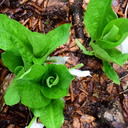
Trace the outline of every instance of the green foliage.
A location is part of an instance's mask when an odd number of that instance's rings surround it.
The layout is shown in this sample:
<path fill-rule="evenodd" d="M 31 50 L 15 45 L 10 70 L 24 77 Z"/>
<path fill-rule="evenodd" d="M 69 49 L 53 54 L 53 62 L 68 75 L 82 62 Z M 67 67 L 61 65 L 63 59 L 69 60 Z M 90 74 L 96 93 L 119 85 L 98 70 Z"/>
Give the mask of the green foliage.
<path fill-rule="evenodd" d="M 14 105 L 18 103 L 19 101 L 20 103 L 20 96 L 18 92 L 18 90 L 14 83 L 14 81 L 8 88 L 8 90 L 7 90 L 5 95 L 4 96 L 5 102 L 6 104 L 12 106 L 10 105 Z M 13 98 L 12 96 L 13 94 Z"/>
<path fill-rule="evenodd" d="M 34 114 L 35 117 L 39 117 L 40 121 L 47 127 L 45 128 L 60 128 L 64 120 L 63 111 L 64 105 L 64 101 L 61 99 L 53 99 L 55 100 L 51 100 L 51 102 L 45 107 L 40 108 L 42 109 L 32 108 L 31 110 Z"/>
<path fill-rule="evenodd" d="M 2 60 L 6 66 L 10 69 L 11 72 L 14 72 L 16 67 L 18 66 L 22 66 L 23 65 L 23 61 L 21 55 L 18 50 L 14 49 L 9 49 L 11 50 L 8 50 L 2 54 Z"/>
<path fill-rule="evenodd" d="M 125 39 L 128 35 L 128 19 L 120 18 L 113 20 L 108 23 L 105 27 L 103 31 L 102 35 L 98 41 L 97 40 L 98 45 L 104 49 L 110 49 L 115 47 L 121 44 L 124 39 L 125 41 Z"/>
<path fill-rule="evenodd" d="M 45 35 L 37 32 L 32 32 L 18 22 L 14 20 L 7 17 L 6 15 L 0 14 L 0 49 L 3 49 L 5 51 L 2 55 L 2 60 L 9 70 L 15 74 L 16 76 L 7 90 L 4 98 L 7 105 L 13 105 L 19 102 L 29 107 L 32 111 L 35 116 L 40 118 L 41 122 L 48 128 L 60 128 L 64 120 L 63 113 L 64 103 L 61 98 L 67 95 L 70 83 L 74 78 L 69 72 L 65 65 L 59 64 L 60 65 L 51 64 L 47 64 L 47 59 L 50 54 L 59 46 L 65 43 L 69 36 L 70 24 L 64 24 L 49 32 Z M 93 50 L 91 52 L 87 51 L 85 47 L 81 45 L 77 39 L 76 41 L 78 45 L 83 51 L 86 55 L 94 55 L 102 60 L 103 64 L 102 68 L 106 75 L 117 84 L 120 84 L 119 78 L 109 62 L 113 62 L 119 65 L 123 65 L 128 58 L 128 54 L 123 54 L 118 50 L 115 47 L 121 44 L 124 39 L 128 36 L 128 20 L 123 18 L 117 19 L 116 15 L 111 8 L 111 4 L 112 0 L 90 0 L 90 1 L 84 16 L 84 22 L 88 32 L 91 36 L 91 40 L 90 44 Z"/>
<path fill-rule="evenodd" d="M 103 67 L 102 68 L 104 72 L 105 72 L 109 79 L 113 80 L 115 82 L 113 83 L 120 84 L 119 78 L 117 74 L 114 70 L 110 63 L 109 63 L 106 61 L 102 61 L 103 63 Z"/>
<path fill-rule="evenodd" d="M 40 64 L 35 64 L 33 65 L 32 65 L 30 69 L 29 69 L 25 72 L 24 73 L 22 69 L 22 75 L 20 71 L 17 76 L 19 77 L 16 77 L 10 87 L 7 91 L 5 95 L 5 98 L 6 104 L 10 105 L 11 104 L 15 104 L 15 101 L 13 98 L 14 96 L 14 99 L 17 95 L 18 93 L 20 98 L 21 103 L 31 108 L 40 108 L 44 106 L 48 105 L 51 99 L 58 99 L 67 95 L 70 83 L 73 79 L 74 78 L 69 72 L 65 65 L 61 65 L 49 64 L 45 66 L 39 65 Z M 11 97 L 12 100 L 10 101 L 8 101 L 10 94 L 10 90 L 12 93 L 14 89 L 17 90 L 16 96 L 13 93 L 13 97 Z M 49 86 L 49 83 L 47 82 L 51 77 L 53 78 L 50 84 L 55 85 L 53 86 Z"/>
<path fill-rule="evenodd" d="M 0 44 L 0 48 L 6 51 L 12 51 L 12 49 L 18 49 L 23 61 L 25 69 L 28 69 L 34 63 L 43 64 L 45 61 L 48 55 L 54 51 L 57 47 L 65 43 L 67 40 L 69 36 L 70 24 L 65 24 L 58 27 L 45 35 L 36 32 L 32 32 L 18 22 L 12 19 L 9 19 L 6 15 L 0 14 L 0 40 L 1 40 Z M 10 69 L 11 71 L 14 69 Z"/>
<path fill-rule="evenodd" d="M 93 54 L 93 52 L 87 51 L 85 47 L 79 42 L 80 41 L 76 39 L 76 42 L 77 44 L 83 52 L 84 54 L 92 56 Z"/>
<path fill-rule="evenodd" d="M 110 49 L 104 49 L 102 48 L 97 44 L 91 42 L 91 45 L 93 49 L 94 53 L 95 56 L 103 60 L 105 60 L 109 62 L 113 62 L 121 66 L 123 65 L 128 58 L 128 53 L 124 54 L 123 54 L 118 50 L 114 48 Z"/>
<path fill-rule="evenodd" d="M 24 74 L 24 69 L 22 68 L 19 72 L 18 74 L 12 82 L 10 86 L 8 88 L 4 96 L 4 99 L 6 104 L 12 106 L 10 105 L 14 105 L 18 103 L 19 101 L 20 103 L 20 96 L 18 92 L 19 92 L 17 88 L 17 86 L 15 86 L 16 79 L 21 75 L 22 75 L 23 72 Z"/>
<path fill-rule="evenodd" d="M 35 57 L 33 58 L 33 62 L 36 63 L 40 64 L 44 63 L 48 55 L 52 53 L 57 47 L 65 43 L 67 40 L 69 36 L 70 24 L 64 24 L 49 32 L 45 35 L 42 36 L 42 34 L 34 32 L 33 35 L 29 36 L 30 39 L 32 39 L 31 42 L 31 44 L 33 48 L 33 53 Z M 38 40 L 35 38 L 32 37 L 36 37 L 37 35 L 38 39 Z"/>
<path fill-rule="evenodd" d="M 12 51 L 12 49 L 16 49 L 17 50 L 18 48 L 19 53 L 20 53 L 24 63 L 24 65 L 27 69 L 30 65 L 31 66 L 33 54 L 32 56 L 32 46 L 30 44 L 28 37 L 31 33 L 32 32 L 18 22 L 12 19 L 9 19 L 6 15 L 0 14 L 0 40 L 1 40 L 0 44 L 0 48 L 6 51 Z M 13 70 L 11 69 L 10 69 L 11 71 Z M 30 57 L 27 57 L 28 56 Z"/>
<path fill-rule="evenodd" d="M 63 114 L 64 102 L 62 99 L 55 99 L 57 100 L 52 100 L 50 104 L 43 109 L 41 110 L 41 114 L 39 118 L 41 121 L 46 127 L 47 128 L 60 128 L 64 120 Z"/>
<path fill-rule="evenodd" d="M 91 37 L 91 41 L 90 44 L 93 50 L 91 52 L 87 51 L 77 40 L 77 43 L 81 50 L 83 50 L 84 53 L 88 55 L 94 55 L 100 59 L 103 60 L 103 70 L 109 78 L 115 82 L 117 84 L 119 84 L 119 78 L 114 70 L 108 62 L 113 62 L 121 66 L 123 65 L 128 58 L 128 53 L 124 54 L 123 54 L 118 50 L 115 48 L 123 42 L 128 35 L 128 19 L 121 18 L 117 19 L 116 15 L 113 11 L 111 6 L 112 0 L 90 0 L 86 11 L 84 16 L 84 20 L 85 26 L 87 30 Z"/>
<path fill-rule="evenodd" d="M 69 85 L 70 83 L 73 79 L 74 78 L 69 72 L 64 65 L 60 65 L 50 64 L 44 67 L 48 68 L 47 72 L 45 72 L 47 73 L 43 75 L 42 82 L 42 86 L 41 91 L 45 97 L 46 96 L 48 98 L 56 99 L 66 96 L 68 93 Z M 53 80 L 51 83 L 52 86 L 51 86 L 45 81 L 48 80 L 49 80 L 52 76 Z M 66 80 L 65 78 L 66 76 Z"/>
<path fill-rule="evenodd" d="M 18 22 L 12 19 L 9 19 L 6 15 L 0 14 L 0 48 L 6 51 L 2 55 L 2 60 L 7 67 L 8 67 L 11 72 L 13 72 L 16 76 L 7 90 L 4 96 L 5 102 L 8 105 L 13 105 L 19 102 L 27 106 L 32 110 L 34 114 L 38 116 L 43 123 L 49 128 L 59 128 L 62 124 L 64 120 L 63 114 L 64 102 L 60 99 L 67 95 L 70 83 L 74 78 L 69 72 L 65 65 L 46 64 L 47 60 L 46 62 L 47 57 L 59 46 L 65 43 L 69 36 L 70 24 L 66 24 L 62 25 L 51 31 L 45 35 L 36 32 L 32 32 Z"/>
<path fill-rule="evenodd" d="M 84 16 L 84 22 L 86 26 L 86 28 L 92 39 L 95 40 L 100 38 L 103 30 L 106 25 L 112 20 L 116 19 L 117 17 L 115 13 L 113 11 L 111 7 L 112 0 L 90 0 L 89 4 L 88 5 L 87 9 Z"/>

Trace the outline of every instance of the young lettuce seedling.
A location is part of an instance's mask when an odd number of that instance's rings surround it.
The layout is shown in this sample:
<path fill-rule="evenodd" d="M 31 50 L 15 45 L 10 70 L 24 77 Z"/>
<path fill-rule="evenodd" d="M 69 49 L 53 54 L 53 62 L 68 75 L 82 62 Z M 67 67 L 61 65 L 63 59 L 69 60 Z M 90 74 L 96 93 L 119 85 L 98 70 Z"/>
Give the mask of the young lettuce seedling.
<path fill-rule="evenodd" d="M 28 29 L 22 25 L 18 22 L 14 20 L 7 17 L 6 15 L 0 14 L 0 37 L 1 41 L 0 44 L 0 48 L 4 50 L 5 51 L 2 56 L 4 56 L 2 58 L 5 65 L 13 72 L 14 72 L 14 69 L 18 66 L 24 66 L 27 71 L 31 66 L 33 63 L 40 64 L 44 64 L 45 61 L 49 54 L 53 52 L 57 47 L 65 43 L 67 40 L 69 36 L 70 24 L 65 24 L 60 26 L 53 30 L 49 32 L 45 35 L 40 33 L 34 32 L 32 32 Z M 6 62 L 8 61 L 11 62 L 11 63 Z M 17 61 L 15 60 L 16 58 L 17 60 Z"/>
<path fill-rule="evenodd" d="M 85 26 L 87 30 L 91 37 L 91 41 L 90 44 L 93 50 L 90 52 L 85 49 L 86 48 L 82 46 L 78 40 L 76 40 L 76 42 L 83 52 L 88 55 L 93 55 L 97 57 L 102 60 L 103 64 L 103 70 L 108 77 L 109 78 L 115 82 L 113 83 L 120 84 L 119 78 L 117 74 L 112 67 L 109 62 L 113 62 L 121 66 L 123 65 L 128 58 L 128 54 L 127 53 L 123 54 L 118 50 L 115 48 L 119 45 L 128 37 L 128 19 L 121 18 L 117 18 L 116 14 L 113 11 L 111 5 L 112 7 L 112 0 L 90 0 L 86 11 L 84 15 L 84 20 Z"/>
<path fill-rule="evenodd" d="M 35 116 L 39 118 L 42 123 L 48 128 L 60 128 L 64 120 L 63 112 L 64 104 L 62 97 L 66 96 L 68 93 L 70 83 L 74 78 L 74 76 L 70 74 L 69 70 L 67 69 L 65 65 L 59 64 L 60 65 L 52 64 L 46 64 L 47 60 L 46 60 L 50 53 L 51 53 L 59 46 L 65 43 L 69 36 L 70 24 L 66 24 L 62 25 L 51 31 L 45 35 L 36 32 L 32 32 L 18 22 L 12 19 L 9 19 L 6 15 L 0 14 L 0 49 L 3 49 L 5 51 L 2 55 L 2 60 L 8 69 L 16 75 L 16 76 L 7 90 L 4 97 L 6 105 L 12 105 L 16 104 L 20 102 L 30 108 Z"/>

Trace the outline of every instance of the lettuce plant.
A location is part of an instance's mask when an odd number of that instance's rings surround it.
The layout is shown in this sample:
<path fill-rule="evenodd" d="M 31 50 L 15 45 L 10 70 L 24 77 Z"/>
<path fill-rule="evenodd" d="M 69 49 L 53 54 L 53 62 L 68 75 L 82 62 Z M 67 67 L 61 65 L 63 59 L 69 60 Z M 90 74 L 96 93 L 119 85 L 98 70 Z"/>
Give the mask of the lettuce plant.
<path fill-rule="evenodd" d="M 64 102 L 61 97 L 67 96 L 70 83 L 74 78 L 74 76 L 70 74 L 69 70 L 67 69 L 65 65 L 59 64 L 60 65 L 52 64 L 47 64 L 47 57 L 59 46 L 65 43 L 69 36 L 70 24 L 66 24 L 62 25 L 51 31 L 45 35 L 36 32 L 32 32 L 18 22 L 14 20 L 7 17 L 6 15 L 0 14 L 0 48 L 4 50 L 4 53 L 2 53 L 2 60 L 8 69 L 15 74 L 15 77 L 5 94 L 4 98 L 7 105 L 12 105 L 16 104 L 20 102 L 25 105 L 31 109 L 35 117 L 39 117 L 41 122 L 48 128 L 60 128 L 64 120 L 63 114 Z"/>
<path fill-rule="evenodd" d="M 102 60 L 103 64 L 102 70 L 103 68 L 103 70 L 110 79 L 114 81 L 114 83 L 119 84 L 120 84 L 119 78 L 117 74 L 114 70 L 110 63 L 111 62 L 115 63 L 121 66 L 123 65 L 128 58 L 128 53 L 121 54 L 123 53 L 115 48 L 122 43 L 128 36 L 128 19 L 120 18 L 118 18 L 112 9 L 112 0 L 90 0 L 86 11 L 84 15 L 84 23 L 87 30 L 91 37 L 90 47 L 91 46 L 92 47 L 92 51 L 90 52 L 85 49 L 86 48 L 82 46 L 78 40 L 76 42 L 83 52 L 88 55 L 93 55 L 97 57 Z"/>

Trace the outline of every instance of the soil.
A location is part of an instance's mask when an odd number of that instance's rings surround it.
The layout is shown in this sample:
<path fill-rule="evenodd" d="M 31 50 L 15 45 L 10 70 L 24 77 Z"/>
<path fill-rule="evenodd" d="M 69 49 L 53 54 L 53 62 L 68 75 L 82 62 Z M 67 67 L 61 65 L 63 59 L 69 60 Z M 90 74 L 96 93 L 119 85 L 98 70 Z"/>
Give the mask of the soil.
<path fill-rule="evenodd" d="M 90 0 L 0 0 L 0 12 L 9 16 L 9 17 L 18 21 L 31 30 L 45 34 L 51 30 L 62 24 L 67 23 L 72 23 L 71 35 L 67 43 L 62 46 L 58 47 L 50 56 L 66 56 L 70 57 L 66 63 L 67 67 L 70 68 L 74 66 L 79 63 L 83 63 L 84 65 L 80 70 L 90 70 L 92 77 L 85 77 L 81 78 L 77 77 L 73 81 L 70 86 L 69 92 L 68 96 L 64 97 L 65 103 L 64 114 L 65 120 L 62 128 L 128 128 L 128 62 L 123 66 L 121 67 L 115 64 L 112 64 L 118 74 L 120 78 L 121 84 L 117 85 L 107 78 L 105 74 L 102 71 L 102 63 L 99 59 L 82 54 L 82 52 L 75 43 L 75 38 L 79 38 L 83 44 L 88 50 L 90 49 L 89 44 L 90 38 L 83 24 L 83 15 L 86 10 L 87 5 Z M 15 76 L 4 66 L 0 57 L 0 128 L 23 128 L 28 125 L 33 115 L 32 114 L 27 107 L 19 103 L 13 106 L 9 106 L 5 105 L 3 97 L 6 90 L 9 85 Z M 113 0 L 113 8 L 116 13 L 118 17 L 122 17 L 127 18 L 128 16 L 127 0 Z M 5 51 L 0 50 L 0 54 Z"/>

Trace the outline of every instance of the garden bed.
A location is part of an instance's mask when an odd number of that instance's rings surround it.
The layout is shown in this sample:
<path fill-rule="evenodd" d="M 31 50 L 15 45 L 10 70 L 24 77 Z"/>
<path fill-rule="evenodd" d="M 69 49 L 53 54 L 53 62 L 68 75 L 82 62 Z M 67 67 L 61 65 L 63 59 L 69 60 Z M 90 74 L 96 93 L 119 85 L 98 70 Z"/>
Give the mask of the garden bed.
<path fill-rule="evenodd" d="M 99 59 L 85 55 L 82 52 L 75 43 L 75 38 L 80 38 L 87 49 L 91 49 L 88 46 L 90 39 L 89 35 L 84 28 L 83 21 L 83 15 L 89 1 L 90 0 L 79 0 L 79 2 L 70 0 L 69 1 L 65 0 L 29 0 L 3 0 L 0 4 L 0 12 L 7 15 L 11 18 L 17 20 L 32 31 L 41 33 L 45 34 L 50 31 L 64 23 L 71 23 L 73 24 L 70 37 L 67 43 L 62 46 L 58 47 L 50 56 L 65 56 L 69 57 L 68 62 L 67 60 L 66 65 L 69 69 L 77 64 L 82 63 L 85 65 L 80 70 L 89 70 L 92 76 L 84 77 L 76 77 L 71 84 L 70 87 L 68 96 L 64 97 L 65 104 L 64 113 L 65 120 L 62 128 L 128 128 L 128 63 L 121 67 L 115 64 L 113 64 L 114 69 L 116 70 L 120 78 L 121 83 L 120 86 L 115 84 L 110 80 L 105 75 L 102 70 L 102 63 Z M 19 104 L 13 106 L 9 106 L 5 105 L 4 101 L 3 96 L 7 88 L 14 77 L 14 75 L 5 67 L 0 58 L 0 112 L 0 128 L 23 128 L 28 125 L 33 115 L 32 114 L 27 107 L 19 103 Z M 114 0 L 113 4 L 113 8 L 119 17 L 127 18 L 127 0 Z M 0 54 L 4 52 L 3 50 L 0 50 Z"/>

